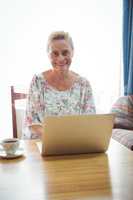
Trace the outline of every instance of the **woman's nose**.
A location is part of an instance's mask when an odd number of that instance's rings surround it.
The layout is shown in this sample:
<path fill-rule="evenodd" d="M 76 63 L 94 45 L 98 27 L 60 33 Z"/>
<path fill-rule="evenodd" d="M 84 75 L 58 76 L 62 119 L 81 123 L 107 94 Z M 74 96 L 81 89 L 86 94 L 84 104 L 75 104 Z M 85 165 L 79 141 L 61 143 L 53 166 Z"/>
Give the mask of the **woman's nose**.
<path fill-rule="evenodd" d="M 61 54 L 59 54 L 58 58 L 59 60 L 63 60 L 64 58 L 65 57 Z"/>

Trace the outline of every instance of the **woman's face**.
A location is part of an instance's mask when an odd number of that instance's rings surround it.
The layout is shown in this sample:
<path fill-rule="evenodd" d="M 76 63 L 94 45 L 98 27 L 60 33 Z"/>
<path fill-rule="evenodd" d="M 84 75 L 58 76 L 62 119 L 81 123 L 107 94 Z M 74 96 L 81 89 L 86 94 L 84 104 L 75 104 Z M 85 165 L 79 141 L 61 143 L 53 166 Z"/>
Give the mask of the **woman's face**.
<path fill-rule="evenodd" d="M 71 65 L 73 55 L 73 51 L 71 47 L 71 46 L 68 41 L 63 39 L 58 39 L 60 40 L 56 40 L 52 41 L 49 47 L 49 57 L 52 65 L 54 69 L 58 70 L 59 71 L 68 71 L 69 69 L 70 63 Z"/>

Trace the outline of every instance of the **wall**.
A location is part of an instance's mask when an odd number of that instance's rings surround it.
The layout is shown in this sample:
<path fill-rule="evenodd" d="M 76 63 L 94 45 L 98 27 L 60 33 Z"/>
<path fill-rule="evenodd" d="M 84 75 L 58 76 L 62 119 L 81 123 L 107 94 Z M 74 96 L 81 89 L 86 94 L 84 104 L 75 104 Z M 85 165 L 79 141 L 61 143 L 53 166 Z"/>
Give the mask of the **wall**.
<path fill-rule="evenodd" d="M 50 64 L 47 57 L 46 50 L 47 36 L 54 30 L 64 30 L 70 32 L 74 41 L 75 47 L 75 54 L 73 62 L 72 69 L 89 79 L 93 88 L 96 101 L 97 109 L 100 112 L 106 112 L 110 109 L 111 105 L 119 95 L 120 72 L 121 60 L 121 0 L 92 0 L 77 1 L 67 0 L 54 0 L 56 1 L 48 0 L 5 0 L 0 2 L 0 25 L 1 29 L 0 34 L 0 80 L 1 82 L 0 87 L 1 95 L 0 100 L 0 137 L 4 136 L 5 137 L 12 135 L 10 101 L 10 85 L 22 84 L 28 86 L 31 79 L 34 73 L 38 73 L 50 67 Z"/>

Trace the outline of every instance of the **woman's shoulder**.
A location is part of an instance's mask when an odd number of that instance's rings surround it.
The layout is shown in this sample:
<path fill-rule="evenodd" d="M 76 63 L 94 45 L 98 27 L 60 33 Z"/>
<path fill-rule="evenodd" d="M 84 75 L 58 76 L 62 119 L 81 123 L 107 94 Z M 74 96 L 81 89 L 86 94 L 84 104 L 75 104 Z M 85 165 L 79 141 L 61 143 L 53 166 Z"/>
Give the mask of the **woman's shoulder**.
<path fill-rule="evenodd" d="M 43 74 L 43 72 L 36 74 L 34 74 L 32 78 L 31 82 L 30 86 L 31 84 L 31 87 L 35 87 L 39 88 L 43 85 L 45 85 L 45 80 Z"/>
<path fill-rule="evenodd" d="M 75 72 L 71 72 L 77 77 L 77 81 L 82 85 L 85 86 L 86 85 L 90 85 L 90 83 L 88 79 L 86 77 L 82 76 L 79 74 Z"/>
<path fill-rule="evenodd" d="M 43 71 L 45 72 L 41 72 L 37 74 L 34 74 L 32 78 L 32 81 L 44 81 L 45 80 L 45 76 L 43 75 L 48 71 Z"/>

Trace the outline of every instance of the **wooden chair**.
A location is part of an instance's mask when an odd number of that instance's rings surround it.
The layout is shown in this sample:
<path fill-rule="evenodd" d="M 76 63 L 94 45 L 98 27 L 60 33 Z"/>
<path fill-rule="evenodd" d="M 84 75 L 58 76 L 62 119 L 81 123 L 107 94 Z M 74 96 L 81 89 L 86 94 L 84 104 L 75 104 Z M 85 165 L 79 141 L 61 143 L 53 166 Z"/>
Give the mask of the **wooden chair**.
<path fill-rule="evenodd" d="M 17 122 L 16 107 L 16 100 L 19 100 L 26 99 L 27 95 L 26 93 L 16 92 L 15 93 L 15 89 L 14 86 L 11 86 L 11 100 L 12 114 L 12 121 L 13 133 L 13 137 L 17 138 L 18 137 L 17 126 Z"/>

